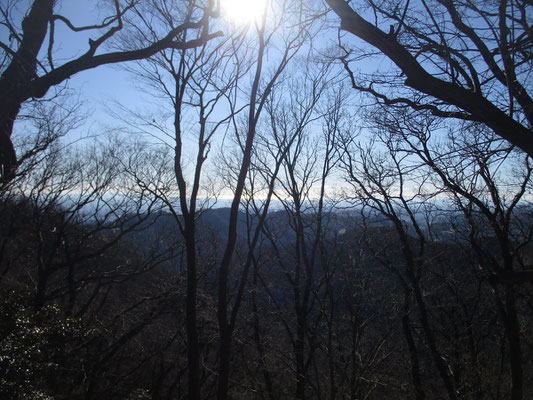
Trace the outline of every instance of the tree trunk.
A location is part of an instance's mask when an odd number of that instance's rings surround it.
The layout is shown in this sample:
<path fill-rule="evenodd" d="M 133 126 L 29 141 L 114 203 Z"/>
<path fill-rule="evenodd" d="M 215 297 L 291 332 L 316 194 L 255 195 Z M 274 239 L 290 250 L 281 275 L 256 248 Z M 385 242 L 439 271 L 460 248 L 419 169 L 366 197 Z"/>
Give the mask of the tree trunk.
<path fill-rule="evenodd" d="M 509 344 L 509 352 L 511 372 L 511 400 L 522 400 L 523 396 L 523 381 L 522 358 L 520 339 L 520 324 L 517 315 L 515 304 L 515 298 L 513 286 L 509 285 L 505 287 L 506 303 L 505 327 L 506 327 Z"/>
<path fill-rule="evenodd" d="M 426 398 L 425 393 L 422 386 L 422 382 L 420 374 L 420 366 L 415 342 L 411 332 L 409 315 L 410 309 L 410 294 L 406 287 L 405 291 L 404 302 L 404 314 L 402 318 L 402 326 L 409 350 L 411 365 L 411 372 L 415 394 L 415 400 L 422 400 Z"/>
<path fill-rule="evenodd" d="M 187 258 L 187 282 L 186 305 L 186 327 L 188 350 L 187 348 L 189 374 L 188 391 L 188 400 L 200 400 L 200 358 L 199 339 L 197 325 L 197 279 L 195 245 L 195 238 L 194 231 L 187 230 L 185 235 Z"/>
<path fill-rule="evenodd" d="M 217 400 L 227 400 L 228 398 L 229 383 L 230 369 L 231 353 L 232 337 L 232 333 L 228 324 L 227 323 L 224 327 L 220 327 L 220 348 L 219 352 L 220 356 L 220 360 L 218 372 L 218 393 Z"/>
<path fill-rule="evenodd" d="M 35 0 L 30 11 L 22 22 L 23 35 L 20 45 L 9 65 L 0 77 L 0 175 L 2 180 L 11 176 L 17 167 L 16 155 L 11 138 L 14 122 L 25 99 L 21 95 L 21 89 L 36 77 L 37 56 L 46 36 L 48 23 L 53 13 L 54 0 Z"/>
<path fill-rule="evenodd" d="M 305 362 L 305 338 L 304 336 L 306 320 L 305 322 L 305 315 L 301 315 L 305 312 L 301 307 L 297 307 L 297 328 L 295 348 L 296 368 L 296 389 L 295 398 L 299 400 L 305 400 L 306 373 Z"/>

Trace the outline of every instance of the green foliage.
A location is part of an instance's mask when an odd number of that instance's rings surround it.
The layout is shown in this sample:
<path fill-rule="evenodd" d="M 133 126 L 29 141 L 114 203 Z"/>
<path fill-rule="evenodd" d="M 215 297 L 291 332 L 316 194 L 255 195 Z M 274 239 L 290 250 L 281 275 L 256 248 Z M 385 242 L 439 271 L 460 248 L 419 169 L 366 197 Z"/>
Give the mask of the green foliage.
<path fill-rule="evenodd" d="M 14 399 L 41 399 L 64 398 L 76 398 L 72 384 L 80 380 L 83 369 L 81 363 L 75 353 L 77 344 L 83 341 L 90 335 L 90 331 L 85 330 L 78 319 L 65 317 L 57 305 L 46 305 L 39 310 L 35 310 L 25 302 L 23 297 L 12 292 L 3 295 L 0 305 L 0 313 L 3 317 L 0 327 L 0 397 Z"/>
<path fill-rule="evenodd" d="M 136 389 L 128 396 L 126 400 L 147 400 L 151 399 L 150 393 L 147 390 L 143 389 Z"/>

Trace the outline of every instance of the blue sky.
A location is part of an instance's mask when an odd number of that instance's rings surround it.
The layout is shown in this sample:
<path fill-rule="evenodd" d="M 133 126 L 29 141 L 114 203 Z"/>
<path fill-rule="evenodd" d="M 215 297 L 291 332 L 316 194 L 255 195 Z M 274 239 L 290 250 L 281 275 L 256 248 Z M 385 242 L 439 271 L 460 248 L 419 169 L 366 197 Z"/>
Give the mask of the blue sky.
<path fill-rule="evenodd" d="M 82 100 L 86 102 L 85 110 L 89 110 L 90 116 L 86 124 L 78 130 L 72 139 L 79 135 L 86 135 L 89 129 L 91 134 L 96 134 L 107 125 L 115 123 L 107 111 L 109 101 L 113 100 L 132 107 L 137 106 L 142 95 L 131 83 L 131 75 L 118 65 L 105 65 L 94 69 L 81 72 L 73 76 L 68 82 L 69 87 L 80 94 Z M 101 19 L 102 10 L 98 9 L 98 2 L 93 0 L 63 0 L 60 4 L 60 13 L 70 19 L 72 23 L 78 26 L 93 24 Z M 63 53 L 68 57 L 80 55 L 88 48 L 88 37 L 95 37 L 96 32 L 88 33 L 73 33 L 61 23 L 57 24 L 58 51 L 57 55 L 61 57 Z"/>
<path fill-rule="evenodd" d="M 134 77 L 123 68 L 124 64 L 102 66 L 76 74 L 67 81 L 68 87 L 75 93 L 79 95 L 84 104 L 83 110 L 88 116 L 86 123 L 74 132 L 70 133 L 67 140 L 75 140 L 82 136 L 94 135 L 118 125 L 116 120 L 109 115 L 110 103 L 117 102 L 129 109 L 143 109 L 146 102 L 153 101 L 153 97 L 148 96 L 144 91 L 135 87 Z M 54 60 L 56 66 L 82 55 L 88 48 L 88 39 L 97 37 L 99 31 L 72 32 L 62 21 L 57 21 L 55 25 Z M 96 24 L 101 22 L 105 16 L 110 15 L 102 5 L 107 2 L 95 0 L 60 0 L 54 11 L 69 19 L 76 27 Z M 16 7 L 20 13 L 13 18 L 20 23 L 24 12 L 28 11 L 31 0 L 18 0 Z M 8 33 L 0 27 L 0 36 L 4 42 L 7 37 Z M 41 58 L 46 59 L 47 43 L 44 43 L 42 50 Z M 105 51 L 105 45 L 99 52 Z"/>

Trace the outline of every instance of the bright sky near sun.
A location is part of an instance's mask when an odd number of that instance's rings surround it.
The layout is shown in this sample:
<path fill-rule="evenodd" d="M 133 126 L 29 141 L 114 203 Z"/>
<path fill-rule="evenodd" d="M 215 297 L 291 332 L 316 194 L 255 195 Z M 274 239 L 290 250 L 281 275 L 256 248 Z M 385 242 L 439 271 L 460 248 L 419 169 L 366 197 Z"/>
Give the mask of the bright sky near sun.
<path fill-rule="evenodd" d="M 133 87 L 130 74 L 125 71 L 118 65 L 104 66 L 77 74 L 69 80 L 69 85 L 72 89 L 80 91 L 89 111 L 89 122 L 80 130 L 79 135 L 83 136 L 95 133 L 115 123 L 114 119 L 108 115 L 109 101 L 117 101 L 133 109 L 141 107 L 144 102 L 151 100 L 144 94 Z M 221 0 L 222 19 L 236 25 L 244 26 L 258 21 L 265 11 L 267 0 Z M 59 11 L 79 26 L 94 23 L 94 17 L 97 13 L 94 2 L 90 0 L 79 0 L 75 1 L 61 1 Z M 89 35 L 79 34 L 74 34 L 61 24 L 56 27 L 57 40 L 56 48 L 67 57 L 78 56 L 86 49 Z M 74 135 L 74 141 L 78 135 Z"/>
<path fill-rule="evenodd" d="M 221 5 L 223 17 L 228 19 L 237 24 L 247 24 L 258 20 L 262 16 L 265 11 L 266 0 L 222 0 Z"/>
<path fill-rule="evenodd" d="M 137 79 L 132 79 L 132 75 L 124 70 L 122 64 L 102 66 L 75 74 L 67 82 L 69 87 L 75 95 L 79 94 L 79 99 L 75 100 L 83 104 L 82 108 L 87 117 L 86 123 L 68 135 L 68 139 L 75 141 L 80 137 L 96 135 L 118 126 L 119 122 L 109 112 L 115 102 L 124 107 L 134 110 L 145 111 L 151 107 L 154 100 L 146 90 L 139 90 Z M 243 28 L 257 22 L 264 14 L 275 0 L 220 0 L 221 14 L 220 20 Z M 65 24 L 58 22 L 55 26 L 55 34 L 54 52 L 57 65 L 77 57 L 84 53 L 89 48 L 89 38 L 95 38 L 96 33 L 92 31 L 77 32 L 73 33 Z M 108 11 L 99 6 L 101 2 L 93 0 L 63 0 L 58 2 L 57 13 L 67 17 L 75 26 L 93 25 L 107 15 Z M 18 0 L 22 12 L 28 9 L 31 0 Z M 42 58 L 46 57 L 47 46 L 43 46 Z M 4 34 L 0 28 L 0 35 Z"/>

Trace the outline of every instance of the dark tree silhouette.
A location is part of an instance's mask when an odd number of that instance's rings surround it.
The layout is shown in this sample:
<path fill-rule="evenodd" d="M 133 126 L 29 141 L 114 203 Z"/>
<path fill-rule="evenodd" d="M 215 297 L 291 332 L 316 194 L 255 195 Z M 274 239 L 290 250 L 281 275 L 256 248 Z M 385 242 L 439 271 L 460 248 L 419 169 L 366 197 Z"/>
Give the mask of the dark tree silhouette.
<path fill-rule="evenodd" d="M 386 77 L 371 76 L 367 82 L 351 71 L 351 61 L 354 53 L 341 43 L 344 53 L 341 59 L 351 79 L 353 87 L 361 91 L 371 93 L 378 100 L 390 106 L 407 106 L 417 110 L 425 109 L 440 117 L 461 119 L 483 123 L 501 137 L 533 157 L 533 104 L 530 74 L 532 59 L 532 34 L 530 2 L 524 0 L 512 1 L 485 2 L 481 3 L 469 0 L 445 0 L 413 2 L 376 2 L 369 0 L 359 8 L 343 0 L 325 0 L 341 21 L 340 29 L 349 32 L 375 48 L 389 59 L 399 69 Z M 368 54 L 374 52 L 366 48 L 362 52 Z"/>
<path fill-rule="evenodd" d="M 163 35 L 133 50 L 101 52 L 101 48 L 118 32 L 123 29 L 125 16 L 137 12 L 138 2 L 130 0 L 122 6 L 118 0 L 114 0 L 114 13 L 95 25 L 78 27 L 65 17 L 54 13 L 58 3 L 53 0 L 34 0 L 27 14 L 20 23 L 20 30 L 10 16 L 16 2 L 8 2 L 0 8 L 4 24 L 9 30 L 9 34 L 15 44 L 0 42 L 0 46 L 3 53 L 2 73 L 0 80 L 0 177 L 4 180 L 9 178 L 17 167 L 17 157 L 11 138 L 14 123 L 24 102 L 32 98 L 43 98 L 50 88 L 60 84 L 75 74 L 103 65 L 147 58 L 166 48 L 185 49 L 202 45 L 220 33 L 209 33 L 209 22 L 212 12 L 209 6 L 205 7 L 201 15 L 193 18 L 195 5 L 189 5 L 190 10 L 184 14 L 184 20 L 172 27 Z M 96 39 L 89 39 L 88 49 L 80 56 L 57 66 L 54 61 L 54 27 L 56 23 L 64 23 L 72 32 L 89 31 L 95 33 Z M 184 40 L 183 33 L 195 29 L 198 33 L 194 39 Z M 39 55 L 44 49 L 44 45 L 48 45 L 46 61 L 40 59 Z"/>

